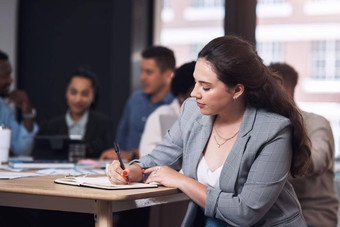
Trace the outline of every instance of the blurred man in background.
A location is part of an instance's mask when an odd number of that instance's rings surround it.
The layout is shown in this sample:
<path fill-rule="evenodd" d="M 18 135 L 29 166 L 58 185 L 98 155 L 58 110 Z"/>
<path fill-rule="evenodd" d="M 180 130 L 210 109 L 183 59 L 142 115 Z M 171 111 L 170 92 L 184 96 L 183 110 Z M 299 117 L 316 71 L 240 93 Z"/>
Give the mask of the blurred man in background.
<path fill-rule="evenodd" d="M 31 104 L 28 96 L 25 91 L 19 90 L 9 91 L 10 86 L 14 79 L 11 76 L 12 69 L 8 59 L 8 55 L 0 50 L 0 125 L 4 125 L 11 128 L 11 151 L 16 155 L 30 155 L 33 143 L 33 139 L 38 130 L 38 126 L 34 123 L 35 111 Z M 5 100 L 7 98 L 9 103 L 14 103 L 15 106 L 21 109 L 23 121 L 21 123 L 17 122 L 15 114 Z"/>
<path fill-rule="evenodd" d="M 170 91 L 171 78 L 176 65 L 173 51 L 165 47 L 159 46 L 155 46 L 147 49 L 142 52 L 141 72 L 140 79 L 143 89 L 133 92 L 126 105 L 118 127 L 116 140 L 122 150 L 121 155 L 124 161 L 128 161 L 139 157 L 139 144 L 144 128 L 146 120 L 151 113 L 158 107 L 165 104 L 170 104 L 174 98 Z M 141 208 L 119 213 L 115 219 L 119 220 L 117 226 L 149 226 L 149 208 Z M 116 159 L 116 154 L 112 148 L 103 152 L 100 159 Z"/>
<path fill-rule="evenodd" d="M 194 70 L 196 61 L 186 63 L 176 69 L 172 78 L 171 85 L 171 93 L 176 97 L 171 104 L 159 106 L 148 118 L 146 122 L 145 126 L 140 143 L 139 148 L 139 152 L 141 157 L 148 154 L 160 143 L 162 139 L 165 134 L 164 133 L 168 128 L 169 130 L 171 126 L 175 121 L 179 113 L 180 107 L 185 100 L 189 97 L 195 83 L 193 75 Z"/>
<path fill-rule="evenodd" d="M 296 178 L 290 178 L 290 180 L 301 204 L 304 217 L 309 227 L 317 227 L 322 226 L 337 227 L 338 200 L 335 186 L 334 161 L 334 140 L 331 128 L 329 122 L 322 116 L 312 113 L 301 111 L 302 115 L 308 135 L 312 143 L 312 163 L 307 176 Z M 281 76 L 283 85 L 289 95 L 294 99 L 294 92 L 298 79 L 298 73 L 290 65 L 283 63 L 273 63 L 268 67 L 280 76 Z"/>
<path fill-rule="evenodd" d="M 144 128 L 146 120 L 151 113 L 158 107 L 164 104 L 170 104 L 174 98 L 170 91 L 171 78 L 176 65 L 173 51 L 165 47 L 159 46 L 155 46 L 147 49 L 142 52 L 141 72 L 140 79 L 143 89 L 133 92 L 126 105 L 118 127 L 116 140 L 121 148 L 123 158 L 128 161 L 139 156 L 139 144 Z M 101 155 L 101 159 L 114 159 L 116 156 L 114 150 L 110 150 L 106 151 Z"/>

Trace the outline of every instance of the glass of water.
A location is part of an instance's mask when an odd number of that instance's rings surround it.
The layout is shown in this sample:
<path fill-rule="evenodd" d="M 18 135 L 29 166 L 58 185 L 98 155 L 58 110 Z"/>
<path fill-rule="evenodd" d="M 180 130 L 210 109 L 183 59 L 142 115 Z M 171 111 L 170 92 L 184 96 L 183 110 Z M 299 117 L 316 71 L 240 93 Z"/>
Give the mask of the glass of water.
<path fill-rule="evenodd" d="M 86 147 L 85 143 L 77 141 L 78 142 L 71 142 L 69 145 L 69 161 L 72 162 L 77 162 L 82 159 L 85 159 L 86 153 Z"/>

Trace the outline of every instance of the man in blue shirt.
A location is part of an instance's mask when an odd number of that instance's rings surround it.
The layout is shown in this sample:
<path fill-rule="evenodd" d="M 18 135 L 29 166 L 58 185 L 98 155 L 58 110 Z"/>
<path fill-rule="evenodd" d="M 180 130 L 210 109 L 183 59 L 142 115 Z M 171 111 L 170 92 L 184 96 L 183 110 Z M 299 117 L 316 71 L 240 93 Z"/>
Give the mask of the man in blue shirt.
<path fill-rule="evenodd" d="M 9 92 L 9 88 L 13 80 L 11 77 L 12 68 L 8 60 L 8 55 L 0 50 L 0 125 L 10 126 L 11 130 L 11 145 L 10 150 L 16 155 L 30 155 L 33 143 L 33 139 L 38 130 L 38 126 L 34 123 L 35 111 L 32 107 L 29 99 L 26 92 L 21 90 L 17 90 Z M 5 101 L 4 98 L 8 98 L 9 102 L 14 103 L 18 108 L 22 110 L 23 116 L 23 121 L 20 123 L 18 123 L 14 114 L 12 110 Z"/>
<path fill-rule="evenodd" d="M 175 68 L 175 59 L 173 51 L 165 47 L 159 46 L 154 46 L 143 51 L 142 54 L 141 71 L 140 80 L 142 84 L 143 90 L 137 90 L 131 95 L 126 105 L 120 122 L 118 128 L 116 141 L 117 141 L 123 151 L 129 151 L 122 153 L 123 158 L 129 160 L 138 156 L 138 147 L 147 117 L 159 106 L 165 104 L 170 104 L 174 98 L 170 92 L 171 77 Z M 102 153 L 101 159 L 112 159 L 116 157 L 113 148 Z"/>

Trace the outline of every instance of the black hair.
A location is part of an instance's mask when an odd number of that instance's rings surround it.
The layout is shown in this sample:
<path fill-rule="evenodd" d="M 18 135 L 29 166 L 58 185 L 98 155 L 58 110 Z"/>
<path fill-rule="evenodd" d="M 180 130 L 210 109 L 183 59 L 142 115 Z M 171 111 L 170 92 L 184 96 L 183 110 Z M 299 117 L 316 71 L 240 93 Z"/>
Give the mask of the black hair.
<path fill-rule="evenodd" d="M 258 55 L 253 45 L 246 41 L 238 37 L 230 35 L 226 35 L 215 39 L 209 42 L 200 52 L 198 57 L 206 60 L 211 63 L 218 78 L 221 81 L 228 87 L 233 87 L 238 84 L 244 84 L 244 98 L 247 105 L 260 109 L 264 109 L 270 112 L 277 113 L 290 119 L 292 126 L 292 140 L 293 156 L 290 171 L 293 177 L 295 176 L 304 175 L 307 171 L 311 162 L 311 143 L 308 137 L 303 123 L 303 119 L 295 103 L 290 96 L 286 95 L 286 92 L 281 85 L 279 76 L 271 71 L 268 67 L 264 65 L 262 60 Z"/>
<path fill-rule="evenodd" d="M 0 50 L 0 60 L 7 60 L 8 62 L 8 55 L 4 52 Z"/>
<path fill-rule="evenodd" d="M 269 65 L 269 69 L 276 73 L 282 78 L 282 82 L 285 88 L 291 88 L 293 92 L 298 82 L 298 74 L 296 70 L 293 67 L 286 63 L 272 63 Z"/>
<path fill-rule="evenodd" d="M 183 65 L 176 69 L 172 78 L 171 83 L 171 92 L 174 96 L 178 96 L 180 94 L 185 94 L 189 92 L 187 91 L 191 91 L 194 86 L 195 82 L 193 75 L 193 74 L 195 67 L 196 61 L 191 61 L 193 62 L 183 64 Z"/>
<path fill-rule="evenodd" d="M 168 48 L 161 46 L 154 46 L 144 50 L 142 53 L 142 57 L 146 59 L 154 59 L 156 62 L 162 73 L 169 69 L 174 71 L 176 63 L 173 51 Z"/>
<path fill-rule="evenodd" d="M 77 68 L 71 73 L 71 74 L 68 79 L 67 86 L 68 86 L 74 77 L 81 77 L 87 79 L 91 81 L 91 86 L 93 90 L 94 94 L 94 98 L 92 103 L 91 104 L 90 109 L 95 110 L 98 105 L 99 101 L 99 86 L 96 74 L 94 72 L 87 68 L 82 66 Z"/>

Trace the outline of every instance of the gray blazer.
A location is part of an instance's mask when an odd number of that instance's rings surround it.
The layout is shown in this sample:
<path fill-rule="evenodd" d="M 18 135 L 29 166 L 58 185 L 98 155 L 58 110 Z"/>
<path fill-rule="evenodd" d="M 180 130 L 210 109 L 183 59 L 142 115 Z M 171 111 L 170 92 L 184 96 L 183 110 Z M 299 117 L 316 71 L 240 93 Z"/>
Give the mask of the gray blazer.
<path fill-rule="evenodd" d="M 207 197 L 204 212 L 206 216 L 217 218 L 225 221 L 228 225 L 235 226 L 290 226 L 295 227 L 306 226 L 297 197 L 291 185 L 287 180 L 289 173 L 292 155 L 290 121 L 282 116 L 253 108 L 247 108 L 245 112 L 237 138 L 223 166 L 220 177 L 220 188 L 207 187 Z M 143 168 L 159 165 L 169 166 L 177 170 L 183 169 L 185 175 L 197 180 L 197 168 L 200 157 L 210 136 L 215 116 L 202 115 L 194 99 L 190 97 L 182 106 L 178 119 L 157 147 L 148 155 L 135 162 Z M 199 207 L 191 201 L 188 208 L 187 213 L 181 226 L 192 226 L 196 216 L 196 212 Z"/>

